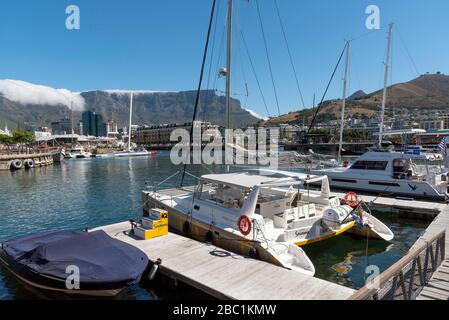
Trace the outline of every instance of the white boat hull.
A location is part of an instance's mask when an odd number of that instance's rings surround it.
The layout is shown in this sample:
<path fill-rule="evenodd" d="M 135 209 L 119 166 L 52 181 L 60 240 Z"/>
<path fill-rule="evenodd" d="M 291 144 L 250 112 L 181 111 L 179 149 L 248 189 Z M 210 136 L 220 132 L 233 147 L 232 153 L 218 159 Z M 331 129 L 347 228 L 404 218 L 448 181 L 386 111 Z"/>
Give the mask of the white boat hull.
<path fill-rule="evenodd" d="M 387 179 L 366 178 L 358 176 L 323 170 L 312 171 L 313 174 L 323 174 L 327 175 L 329 179 L 329 183 L 332 188 L 353 191 L 363 191 L 368 193 L 381 194 L 392 196 L 400 196 L 418 199 L 426 199 L 445 200 L 448 194 L 440 192 L 427 182 L 421 181 L 395 179 L 385 180 Z"/>

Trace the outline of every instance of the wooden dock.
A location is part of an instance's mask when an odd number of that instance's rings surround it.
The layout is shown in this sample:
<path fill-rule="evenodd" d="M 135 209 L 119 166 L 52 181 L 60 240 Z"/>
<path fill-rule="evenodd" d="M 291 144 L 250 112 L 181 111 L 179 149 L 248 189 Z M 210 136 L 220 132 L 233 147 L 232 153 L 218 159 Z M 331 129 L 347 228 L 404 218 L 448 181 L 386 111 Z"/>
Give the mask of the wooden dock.
<path fill-rule="evenodd" d="M 419 300 L 449 300 L 449 236 L 446 236 L 445 243 L 445 259 L 441 265 L 436 271 L 430 280 L 428 284 L 417 298 Z M 422 236 L 415 245 L 417 245 L 423 241 L 427 241 L 437 233 L 442 230 L 446 230 L 446 235 L 449 235 L 449 206 L 447 206 L 430 225 Z"/>
<path fill-rule="evenodd" d="M 410 249 L 407 255 L 378 276 L 379 289 L 374 289 L 366 286 L 357 291 L 350 299 L 356 300 L 361 299 L 397 299 L 408 300 L 412 299 L 423 300 L 449 300 L 449 237 L 445 236 L 449 233 L 449 205 L 444 203 L 437 203 L 422 201 L 410 201 L 398 199 L 378 198 L 362 195 L 363 199 L 368 202 L 374 201 L 374 206 L 395 208 L 401 211 L 411 211 L 410 215 L 421 214 L 431 215 L 436 217 L 423 234 Z M 339 197 L 344 194 L 334 194 Z"/>
<path fill-rule="evenodd" d="M 172 233 L 167 236 L 160 237 L 145 241 L 134 238 L 130 233 L 131 226 L 129 222 L 126 222 L 98 228 L 95 230 L 103 230 L 112 237 L 132 245 L 144 251 L 152 264 L 158 259 L 163 260 L 158 273 L 184 283 L 218 299 L 249 300 L 343 300 L 351 296 L 355 291 L 349 288 L 273 265 L 265 262 L 249 258 L 224 250 L 215 246 L 203 243 Z"/>

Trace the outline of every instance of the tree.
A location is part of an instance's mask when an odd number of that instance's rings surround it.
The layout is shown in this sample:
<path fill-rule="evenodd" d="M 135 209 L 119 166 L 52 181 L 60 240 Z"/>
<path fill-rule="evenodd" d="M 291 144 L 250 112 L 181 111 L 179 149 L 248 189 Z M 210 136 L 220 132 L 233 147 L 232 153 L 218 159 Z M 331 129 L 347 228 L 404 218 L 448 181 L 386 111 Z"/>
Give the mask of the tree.
<path fill-rule="evenodd" d="M 36 142 L 35 141 L 35 136 L 33 132 L 22 130 L 18 130 L 14 132 L 12 138 L 13 142 L 21 145 L 21 149 L 23 150 L 23 148 L 24 144 L 28 144 Z"/>
<path fill-rule="evenodd" d="M 13 143 L 13 140 L 11 136 L 7 135 L 0 135 L 0 144 L 7 145 L 9 145 Z"/>
<path fill-rule="evenodd" d="M 22 130 L 18 130 L 13 133 L 13 137 L 12 138 L 15 143 L 34 143 L 35 141 L 35 136 L 33 133 L 33 132 Z"/>

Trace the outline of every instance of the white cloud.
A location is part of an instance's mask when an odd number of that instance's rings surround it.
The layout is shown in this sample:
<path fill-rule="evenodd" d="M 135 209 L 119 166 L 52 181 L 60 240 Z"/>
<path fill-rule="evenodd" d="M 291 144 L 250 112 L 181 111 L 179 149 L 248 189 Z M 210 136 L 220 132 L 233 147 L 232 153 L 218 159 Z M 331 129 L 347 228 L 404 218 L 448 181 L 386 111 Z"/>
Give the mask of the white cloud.
<path fill-rule="evenodd" d="M 261 116 L 254 111 L 250 109 L 243 109 L 248 112 L 252 115 L 252 116 L 257 118 L 263 120 L 267 121 L 268 119 L 268 117 L 265 117 Z"/>
<path fill-rule="evenodd" d="M 38 104 L 59 105 L 65 105 L 69 107 L 73 101 L 73 108 L 76 110 L 83 110 L 85 103 L 84 98 L 79 93 L 75 93 L 65 89 L 55 89 L 50 87 L 28 83 L 23 81 L 5 79 L 7 80 L 0 80 L 0 94 L 9 100 L 23 104 L 33 104 L 40 105 Z"/>

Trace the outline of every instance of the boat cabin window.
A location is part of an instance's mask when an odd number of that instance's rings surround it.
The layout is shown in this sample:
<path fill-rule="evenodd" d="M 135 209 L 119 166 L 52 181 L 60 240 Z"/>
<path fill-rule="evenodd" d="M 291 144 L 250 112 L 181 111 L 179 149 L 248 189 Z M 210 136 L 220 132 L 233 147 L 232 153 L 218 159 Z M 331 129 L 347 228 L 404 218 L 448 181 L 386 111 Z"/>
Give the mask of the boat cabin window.
<path fill-rule="evenodd" d="M 410 179 L 414 175 L 412 167 L 411 162 L 409 159 L 395 159 L 393 162 L 393 177 L 399 179 Z"/>
<path fill-rule="evenodd" d="M 377 170 L 381 171 L 385 170 L 388 164 L 388 161 L 367 161 L 359 160 L 361 161 L 356 161 L 351 167 L 351 169 L 370 170 Z"/>

